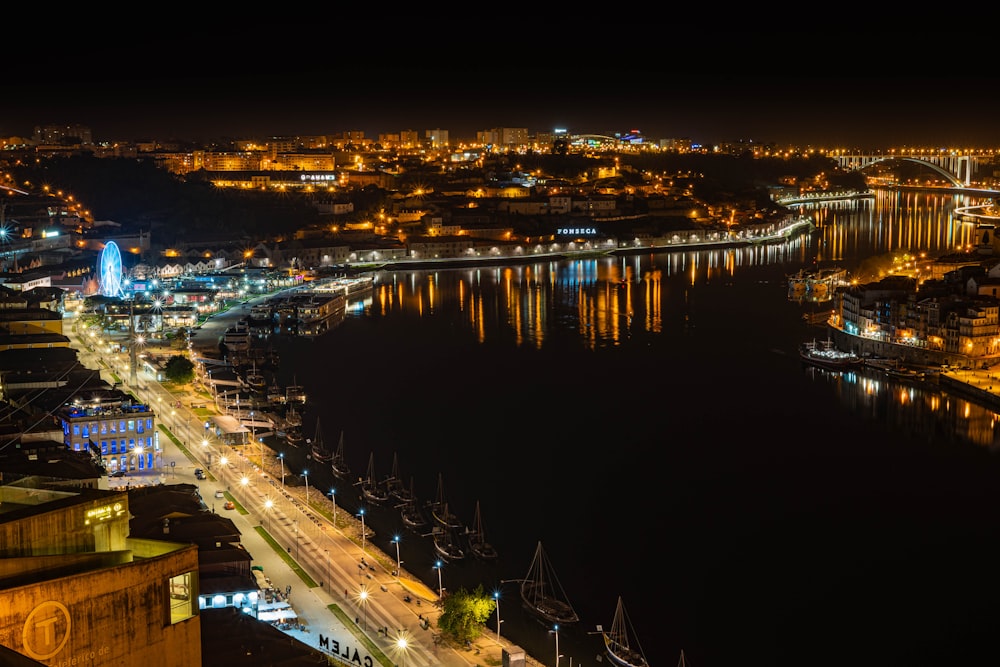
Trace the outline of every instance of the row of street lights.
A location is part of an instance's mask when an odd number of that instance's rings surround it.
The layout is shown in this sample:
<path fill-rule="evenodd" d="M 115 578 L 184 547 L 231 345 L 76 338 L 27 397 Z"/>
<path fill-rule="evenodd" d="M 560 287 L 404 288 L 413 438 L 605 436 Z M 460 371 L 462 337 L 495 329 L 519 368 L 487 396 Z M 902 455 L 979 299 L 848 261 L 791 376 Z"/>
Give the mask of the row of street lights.
<path fill-rule="evenodd" d="M 357 598 L 359 603 L 363 608 L 363 629 L 367 633 L 367 609 L 371 594 L 367 586 L 362 583 Z M 395 641 L 396 648 L 401 657 L 401 666 L 403 663 L 410 644 L 405 632 L 401 630 Z M 367 534 L 365 522 L 366 510 L 360 507 L 358 514 L 362 523 L 362 554 L 367 554 Z M 401 538 L 398 534 L 393 537 L 392 542 L 396 548 L 396 577 L 399 578 L 402 564 L 399 548 Z M 264 502 L 266 528 L 270 532 L 270 514 L 276 506 L 275 501 L 268 497 Z M 443 562 L 438 560 L 434 567 L 438 572 L 439 596 L 444 596 L 442 577 Z M 296 537 L 296 560 L 300 558 L 300 538 L 297 518 L 293 520 Z M 332 586 L 332 579 L 330 550 L 326 548 L 327 566 L 327 582 Z M 333 506 L 334 527 L 336 527 L 336 489 L 332 488 L 329 493 Z M 282 471 L 282 486 L 284 486 L 284 452 L 277 455 Z M 308 469 L 302 473 L 306 483 L 306 502 L 308 507 Z M 239 481 L 245 490 L 250 481 L 248 476 L 243 475 Z M 497 602 L 498 618 L 497 626 L 499 635 L 500 624 L 498 594 L 494 593 L 494 598 Z M 228 462 L 227 457 L 222 456 L 219 463 L 224 467 Z M 202 444 L 208 446 L 207 438 Z"/>

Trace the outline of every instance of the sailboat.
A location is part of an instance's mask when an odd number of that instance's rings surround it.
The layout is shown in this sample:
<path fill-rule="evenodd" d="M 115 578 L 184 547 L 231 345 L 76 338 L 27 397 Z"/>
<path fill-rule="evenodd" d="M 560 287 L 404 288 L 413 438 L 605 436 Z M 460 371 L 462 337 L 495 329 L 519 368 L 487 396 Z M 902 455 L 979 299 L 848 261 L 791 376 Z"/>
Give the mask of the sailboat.
<path fill-rule="evenodd" d="M 317 421 L 315 431 L 312 439 L 307 441 L 310 445 L 310 455 L 313 460 L 322 463 L 328 463 L 332 460 L 333 454 L 324 441 L 321 430 L 320 420 L 317 416 Z"/>
<path fill-rule="evenodd" d="M 413 480 L 411 476 L 409 495 L 411 499 L 402 503 L 398 506 L 403 523 L 410 528 L 415 530 L 426 526 L 427 522 L 416 501 Z"/>
<path fill-rule="evenodd" d="M 384 480 L 383 485 L 385 490 L 391 497 L 400 502 L 408 502 L 410 493 L 408 488 L 404 485 L 399 474 L 398 458 L 398 454 L 394 452 L 393 457 L 392 468 L 389 476 Z"/>
<path fill-rule="evenodd" d="M 639 643 L 626 611 L 621 597 L 619 596 L 610 631 L 604 631 L 602 627 L 597 626 L 603 637 L 607 655 L 613 663 L 621 667 L 648 667 L 648 662 Z M 680 658 L 683 662 L 683 651 Z"/>
<path fill-rule="evenodd" d="M 556 624 L 571 624 L 580 620 L 565 594 L 543 549 L 541 541 L 538 541 L 535 554 L 526 576 L 521 582 L 520 591 L 523 603 L 528 610 L 547 621 Z"/>
<path fill-rule="evenodd" d="M 331 460 L 331 466 L 333 474 L 340 479 L 350 479 L 351 472 L 346 460 L 344 452 L 344 434 L 342 429 L 337 448 Z"/>
<path fill-rule="evenodd" d="M 481 518 L 479 501 L 476 502 L 473 524 L 468 534 L 469 549 L 475 557 L 484 560 L 494 560 L 498 557 L 498 553 L 492 545 L 486 540 Z"/>
<path fill-rule="evenodd" d="M 432 528 L 432 537 L 436 553 L 441 557 L 447 560 L 459 560 L 465 558 L 465 553 L 459 544 L 454 533 L 454 529 L 445 526 L 437 525 Z M 445 512 L 447 512 L 447 503 L 445 503 Z"/>
<path fill-rule="evenodd" d="M 371 452 L 367 472 L 367 476 L 359 481 L 363 498 L 369 502 L 379 504 L 386 502 L 390 496 L 383 486 L 378 483 L 374 471 L 374 453 Z"/>
<path fill-rule="evenodd" d="M 455 529 L 464 527 L 461 521 L 454 513 L 449 511 L 444 493 L 442 476 L 439 472 L 437 495 L 435 501 L 429 503 L 429 508 L 433 519 L 440 527 Z"/>

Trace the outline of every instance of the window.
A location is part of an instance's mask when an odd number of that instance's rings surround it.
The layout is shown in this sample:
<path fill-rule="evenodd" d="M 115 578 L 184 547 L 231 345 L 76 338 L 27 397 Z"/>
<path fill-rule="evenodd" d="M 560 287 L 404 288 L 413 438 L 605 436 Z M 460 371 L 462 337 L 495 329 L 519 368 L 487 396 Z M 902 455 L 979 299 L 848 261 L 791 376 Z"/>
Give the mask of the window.
<path fill-rule="evenodd" d="M 169 623 L 174 624 L 186 620 L 194 616 L 196 612 L 192 587 L 194 579 L 192 572 L 187 572 L 170 578 L 168 582 L 169 596 Z"/>

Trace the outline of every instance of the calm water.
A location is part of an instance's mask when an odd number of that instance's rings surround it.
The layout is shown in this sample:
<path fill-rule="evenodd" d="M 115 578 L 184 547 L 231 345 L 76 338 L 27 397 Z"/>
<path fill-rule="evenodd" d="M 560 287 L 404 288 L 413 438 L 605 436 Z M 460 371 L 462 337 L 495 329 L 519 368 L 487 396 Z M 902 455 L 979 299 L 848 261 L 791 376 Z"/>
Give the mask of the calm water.
<path fill-rule="evenodd" d="M 355 472 L 363 475 L 372 452 L 378 478 L 388 474 L 396 453 L 401 475 L 424 501 L 434 499 L 440 474 L 451 509 L 468 523 L 479 500 L 487 536 L 501 553 L 498 563 L 450 562 L 442 571 L 443 585 L 501 591 L 502 632 L 547 664 L 555 663 L 554 637 L 520 608 L 515 579 L 524 577 L 539 539 L 582 621 L 560 631 L 561 666 L 600 664 L 597 624 L 609 625 L 620 594 L 653 667 L 675 666 L 681 649 L 694 667 L 743 664 L 925 664 L 962 655 L 1000 656 L 995 644 L 1000 476 L 995 454 L 995 414 L 933 390 L 897 385 L 875 376 L 832 374 L 801 366 L 795 352 L 799 342 L 825 334 L 800 319 L 809 305 L 788 301 L 786 276 L 804 267 L 837 265 L 857 275 L 874 272 L 889 253 L 909 249 L 942 254 L 972 240 L 972 228 L 952 221 L 953 207 L 976 202 L 957 197 L 885 192 L 872 201 L 835 203 L 811 209 L 820 227 L 814 234 L 777 246 L 467 269 L 381 273 L 372 298 L 323 338 L 282 349 L 282 374 L 308 388 L 307 436 L 319 415 L 327 440 L 344 432 L 346 453 Z M 406 531 L 396 511 L 365 508 L 383 551 L 393 554 L 392 535 L 401 534 L 404 567 L 437 588 L 431 540 Z M 338 503 L 354 511 L 360 506 L 355 488 L 338 488 Z M 288 450 L 293 467 L 302 453 Z"/>

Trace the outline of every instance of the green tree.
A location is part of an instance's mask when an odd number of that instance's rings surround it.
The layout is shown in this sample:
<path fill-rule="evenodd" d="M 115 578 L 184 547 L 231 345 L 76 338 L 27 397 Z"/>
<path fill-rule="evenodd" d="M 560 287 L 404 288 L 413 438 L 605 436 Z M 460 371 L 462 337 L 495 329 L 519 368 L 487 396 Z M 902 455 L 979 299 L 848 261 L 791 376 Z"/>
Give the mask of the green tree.
<path fill-rule="evenodd" d="M 443 611 L 438 620 L 438 626 L 442 633 L 452 640 L 462 643 L 474 641 L 481 635 L 483 626 L 496 607 L 495 600 L 485 594 L 482 585 L 478 585 L 471 593 L 464 588 L 460 588 L 455 592 L 444 597 L 442 601 Z"/>
<path fill-rule="evenodd" d="M 194 364 L 187 356 L 181 355 L 174 355 L 165 363 L 165 376 L 171 382 L 182 384 L 189 383 L 194 379 Z"/>

